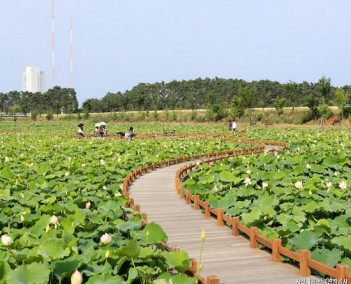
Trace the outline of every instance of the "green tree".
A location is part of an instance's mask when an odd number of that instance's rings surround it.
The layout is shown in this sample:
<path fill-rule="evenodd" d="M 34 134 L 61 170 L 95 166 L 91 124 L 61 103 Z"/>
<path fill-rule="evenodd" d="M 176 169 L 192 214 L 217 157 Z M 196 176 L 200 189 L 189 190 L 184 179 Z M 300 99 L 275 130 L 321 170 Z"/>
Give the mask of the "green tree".
<path fill-rule="evenodd" d="M 321 95 L 322 99 L 322 103 L 325 104 L 327 103 L 330 98 L 331 88 L 331 79 L 324 76 L 322 76 L 319 80 L 317 84 L 318 87 L 317 87 Z"/>
<path fill-rule="evenodd" d="M 286 99 L 281 97 L 277 97 L 272 101 L 274 102 L 274 106 L 278 115 L 278 117 L 280 122 L 280 117 L 283 113 L 283 107 L 284 107 L 286 103 Z"/>
<path fill-rule="evenodd" d="M 334 101 L 336 105 L 337 105 L 340 110 L 341 116 L 341 120 L 343 120 L 344 112 L 345 105 L 349 102 L 350 96 L 350 94 L 342 88 L 337 88 L 334 95 Z"/>
<path fill-rule="evenodd" d="M 257 104 L 258 99 L 257 92 L 255 87 L 242 87 L 238 90 L 238 94 L 242 103 L 242 107 L 246 110 L 248 110 L 250 126 L 254 125 L 253 124 L 252 117 L 252 110 Z"/>
<path fill-rule="evenodd" d="M 292 81 L 288 81 L 290 82 L 286 84 L 285 87 L 287 94 L 287 98 L 289 101 L 292 107 L 292 114 L 294 111 L 294 109 L 296 106 L 297 101 L 298 97 L 297 86 L 298 88 L 297 83 L 296 83 Z"/>

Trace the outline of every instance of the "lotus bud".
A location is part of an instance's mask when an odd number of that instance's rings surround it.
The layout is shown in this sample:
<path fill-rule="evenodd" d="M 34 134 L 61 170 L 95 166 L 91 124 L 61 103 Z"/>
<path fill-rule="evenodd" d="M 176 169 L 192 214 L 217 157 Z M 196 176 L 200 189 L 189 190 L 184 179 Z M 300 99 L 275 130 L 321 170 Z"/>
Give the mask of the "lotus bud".
<path fill-rule="evenodd" d="M 48 233 L 50 229 L 50 226 L 48 224 L 46 227 L 46 233 Z"/>
<path fill-rule="evenodd" d="M 22 223 L 26 220 L 25 219 L 23 215 L 22 214 L 20 218 Z"/>
<path fill-rule="evenodd" d="M 203 267 L 203 264 L 201 262 L 199 265 L 199 271 L 202 271 Z"/>
<path fill-rule="evenodd" d="M 82 274 L 77 270 L 72 274 L 71 279 L 71 284 L 81 284 L 83 280 Z"/>
<path fill-rule="evenodd" d="M 5 246 L 9 246 L 13 243 L 13 239 L 9 236 L 5 234 L 1 236 L 1 240 L 2 242 Z"/>
<path fill-rule="evenodd" d="M 107 244 L 111 242 L 112 238 L 111 238 L 110 234 L 106 233 L 102 235 L 100 239 L 103 244 Z"/>
<path fill-rule="evenodd" d="M 20 194 L 21 198 L 24 198 L 24 193 L 22 191 Z"/>
<path fill-rule="evenodd" d="M 105 253 L 105 258 L 108 258 L 109 257 L 110 251 L 108 249 Z"/>
<path fill-rule="evenodd" d="M 146 235 L 146 237 L 149 237 L 150 233 L 149 230 L 147 230 Z"/>
<path fill-rule="evenodd" d="M 54 215 L 52 215 L 50 219 L 50 224 L 57 225 L 58 221 L 58 217 Z"/>
<path fill-rule="evenodd" d="M 203 242 L 206 238 L 206 234 L 205 230 L 202 230 L 201 235 L 201 239 Z"/>
<path fill-rule="evenodd" d="M 85 205 L 86 210 L 87 209 L 90 209 L 91 205 L 90 201 L 89 203 L 88 201 Z"/>

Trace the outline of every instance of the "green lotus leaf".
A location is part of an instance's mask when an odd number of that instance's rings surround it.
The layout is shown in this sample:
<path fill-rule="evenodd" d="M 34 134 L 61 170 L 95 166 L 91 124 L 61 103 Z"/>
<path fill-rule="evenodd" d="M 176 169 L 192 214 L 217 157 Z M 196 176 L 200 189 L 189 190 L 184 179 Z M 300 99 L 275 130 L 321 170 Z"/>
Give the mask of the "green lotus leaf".
<path fill-rule="evenodd" d="M 162 242 L 167 242 L 168 238 L 166 234 L 160 226 L 160 225 L 157 224 L 153 222 L 149 222 L 145 227 L 138 235 L 139 238 L 148 243 L 156 244 Z"/>
<path fill-rule="evenodd" d="M 316 202 L 312 200 L 313 201 L 309 201 L 306 205 L 302 206 L 301 205 L 301 210 L 306 212 L 311 213 L 320 208 L 320 205 Z"/>
<path fill-rule="evenodd" d="M 310 231 L 304 231 L 298 235 L 295 236 L 289 240 L 289 243 L 293 246 L 298 250 L 305 249 L 310 249 L 315 246 L 316 246 L 319 240 L 319 236 L 317 233 Z"/>
<path fill-rule="evenodd" d="M 117 250 L 117 254 L 122 256 L 126 256 L 130 258 L 136 258 L 139 256 L 140 252 L 140 247 L 135 239 L 131 239 L 126 245 L 122 247 Z"/>
<path fill-rule="evenodd" d="M 6 277 L 8 272 L 11 271 L 10 265 L 6 262 L 4 261 L 0 261 L 0 284 L 6 284 Z"/>
<path fill-rule="evenodd" d="M 351 252 L 351 235 L 347 235 L 349 236 L 342 236 L 336 237 L 332 239 L 331 240 L 332 243 L 347 250 L 347 251 Z"/>
<path fill-rule="evenodd" d="M 330 224 L 328 220 L 324 219 L 319 219 L 315 225 L 316 229 L 318 227 L 323 229 L 329 233 L 330 233 L 331 229 L 330 231 Z"/>
<path fill-rule="evenodd" d="M 63 278 L 67 278 L 71 276 L 78 267 L 80 263 L 80 261 L 77 257 L 77 259 L 73 259 L 61 261 L 58 261 L 54 263 L 54 267 L 53 272 L 56 277 L 61 281 Z"/>
<path fill-rule="evenodd" d="M 126 283 L 119 275 L 113 276 L 109 274 L 104 274 L 102 275 L 95 275 L 89 278 L 89 280 L 85 283 L 88 284 L 124 284 Z"/>
<path fill-rule="evenodd" d="M 6 189 L 1 189 L 0 192 L 0 199 L 7 199 L 11 197 L 11 193 L 9 188 L 4 188 Z"/>
<path fill-rule="evenodd" d="M 46 240 L 38 247 L 38 253 L 44 257 L 45 258 L 55 259 L 59 259 L 69 255 L 70 254 L 70 250 L 66 245 L 64 241 L 60 239 L 50 238 Z"/>
<path fill-rule="evenodd" d="M 136 230 L 140 228 L 141 226 L 141 224 L 136 222 L 128 221 L 124 222 L 122 222 L 116 226 L 117 229 L 122 232 L 127 232 L 132 230 Z"/>
<path fill-rule="evenodd" d="M 327 249 L 323 248 L 324 249 L 316 249 L 313 251 L 312 252 L 312 259 L 316 260 L 329 266 L 333 267 L 341 261 L 341 259 L 343 252 L 340 250 L 335 248 L 332 250 Z"/>
<path fill-rule="evenodd" d="M 168 272 L 166 272 L 159 275 L 157 279 L 153 281 L 153 284 L 196 284 L 197 282 L 197 280 L 195 278 L 191 278 L 182 273 L 176 274 L 178 275 L 173 275 Z"/>
<path fill-rule="evenodd" d="M 336 156 L 333 156 L 332 155 L 328 156 L 325 160 L 324 158 L 323 165 L 329 167 L 335 167 L 333 168 L 337 167 L 339 160 L 340 159 Z"/>
<path fill-rule="evenodd" d="M 6 283 L 27 284 L 44 284 L 49 283 L 50 268 L 47 264 L 31 263 L 33 264 L 26 265 L 26 264 L 16 268 L 17 269 L 8 271 L 6 278 Z"/>
<path fill-rule="evenodd" d="M 189 269 L 191 264 L 189 258 L 188 253 L 183 251 L 181 252 L 168 252 L 166 251 L 161 254 L 165 257 L 167 266 L 171 269 L 173 268 L 177 270 L 178 271 L 183 272 Z"/>
<path fill-rule="evenodd" d="M 246 224 L 251 224 L 256 222 L 259 221 L 262 215 L 262 212 L 259 210 L 254 210 L 249 213 L 246 213 L 242 214 L 242 221 Z"/>
<path fill-rule="evenodd" d="M 233 182 L 235 180 L 235 176 L 229 171 L 223 171 L 219 173 L 220 180 L 226 182 Z"/>

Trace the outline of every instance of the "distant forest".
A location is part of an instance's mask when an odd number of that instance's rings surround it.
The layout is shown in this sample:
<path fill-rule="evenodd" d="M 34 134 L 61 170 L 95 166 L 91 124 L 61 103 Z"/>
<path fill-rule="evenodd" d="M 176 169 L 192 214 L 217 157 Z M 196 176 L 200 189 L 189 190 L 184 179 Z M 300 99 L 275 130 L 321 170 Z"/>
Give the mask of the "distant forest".
<path fill-rule="evenodd" d="M 92 98 L 83 102 L 82 109 L 78 109 L 78 103 L 74 89 L 55 86 L 44 94 L 13 91 L 6 93 L 0 93 L 0 113 L 6 113 L 51 113 L 55 114 L 62 113 L 73 113 L 82 112 L 89 113 L 129 111 L 144 111 L 190 109 L 231 108 L 240 105 L 245 109 L 255 107 L 263 107 L 306 106 L 312 108 L 321 104 L 341 106 L 348 102 L 351 86 L 347 85 L 340 88 L 332 87 L 330 78 L 322 77 L 317 83 L 301 82 L 303 83 L 289 82 L 284 84 L 276 81 L 264 80 L 248 82 L 239 79 L 205 78 L 198 78 L 194 80 L 172 81 L 168 83 L 163 82 L 151 83 L 140 83 L 131 89 L 124 92 L 108 93 L 101 99 Z"/>
<path fill-rule="evenodd" d="M 124 92 L 108 93 L 101 99 L 89 99 L 83 102 L 83 110 L 90 112 L 109 112 L 120 111 L 153 110 L 200 109 L 205 109 L 215 105 L 231 106 L 241 95 L 245 100 L 245 90 L 251 89 L 255 92 L 255 99 L 252 107 L 274 107 L 278 101 L 285 106 L 307 106 L 323 104 L 334 105 L 334 95 L 337 88 L 333 87 L 329 78 L 323 77 L 316 83 L 302 82 L 303 83 L 290 82 L 283 84 L 276 81 L 264 80 L 249 82 L 238 79 L 224 79 L 215 77 L 214 79 L 204 78 L 206 79 L 198 78 L 194 80 L 172 81 L 168 83 L 162 82 L 164 81 L 151 84 L 140 83 L 131 89 Z M 344 92 L 351 93 L 351 86 L 348 85 L 341 88 Z"/>

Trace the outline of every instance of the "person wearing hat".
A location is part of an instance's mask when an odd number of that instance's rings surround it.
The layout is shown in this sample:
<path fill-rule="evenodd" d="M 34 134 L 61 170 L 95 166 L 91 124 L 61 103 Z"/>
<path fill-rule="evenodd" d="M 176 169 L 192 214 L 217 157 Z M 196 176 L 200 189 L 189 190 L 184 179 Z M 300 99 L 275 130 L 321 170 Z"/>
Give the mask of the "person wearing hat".
<path fill-rule="evenodd" d="M 85 138 L 84 131 L 83 133 L 83 128 L 84 124 L 83 123 L 79 123 L 78 125 L 78 129 L 77 134 L 79 138 Z"/>
<path fill-rule="evenodd" d="M 101 127 L 100 123 L 96 123 L 95 125 L 95 129 L 94 132 L 96 136 L 100 136 L 100 125 Z"/>

